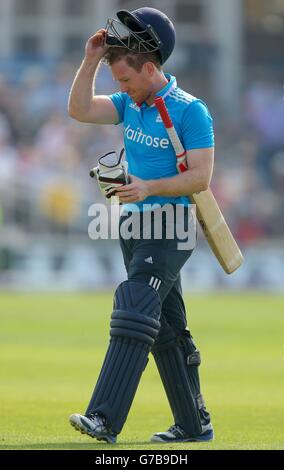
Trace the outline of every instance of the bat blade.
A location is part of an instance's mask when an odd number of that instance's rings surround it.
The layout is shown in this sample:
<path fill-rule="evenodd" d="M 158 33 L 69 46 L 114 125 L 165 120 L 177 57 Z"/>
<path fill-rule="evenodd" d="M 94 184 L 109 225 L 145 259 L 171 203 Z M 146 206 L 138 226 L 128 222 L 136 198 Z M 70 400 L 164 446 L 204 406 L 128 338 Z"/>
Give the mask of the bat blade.
<path fill-rule="evenodd" d="M 196 215 L 204 234 L 212 250 L 225 272 L 229 275 L 239 268 L 244 260 L 244 258 L 226 222 L 214 196 L 210 188 L 204 191 L 190 195 L 191 199 L 196 205 Z"/>

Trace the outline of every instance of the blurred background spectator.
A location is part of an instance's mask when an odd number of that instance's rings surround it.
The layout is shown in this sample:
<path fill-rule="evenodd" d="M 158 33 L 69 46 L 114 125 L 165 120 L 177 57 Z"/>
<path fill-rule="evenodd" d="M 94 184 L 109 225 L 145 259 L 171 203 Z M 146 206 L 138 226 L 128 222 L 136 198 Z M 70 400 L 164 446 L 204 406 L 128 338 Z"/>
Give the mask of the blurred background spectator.
<path fill-rule="evenodd" d="M 117 241 L 93 241 L 88 238 L 89 208 L 93 202 L 104 202 L 95 184 L 88 176 L 89 169 L 95 165 L 99 156 L 111 150 L 119 151 L 123 144 L 121 126 L 99 126 L 79 123 L 68 117 L 67 110 L 68 94 L 76 71 L 82 61 L 86 39 L 120 8 L 133 9 L 143 6 L 143 2 L 116 0 L 95 1 L 51 0 L 0 0 L 0 286 L 4 289 L 91 289 L 108 287 L 124 277 Z M 198 253 L 186 267 L 184 276 L 190 278 L 192 289 L 238 288 L 284 289 L 284 217 L 284 93 L 283 82 L 284 5 L 282 0 L 213 0 L 166 0 L 146 4 L 164 10 L 175 22 L 178 40 L 175 53 L 164 69 L 178 76 L 180 86 L 205 100 L 214 118 L 216 138 L 216 163 L 212 187 L 228 221 L 246 256 L 246 264 L 231 279 L 224 275 L 203 240 L 199 243 Z M 109 70 L 103 65 L 99 71 L 97 92 L 107 94 L 116 90 Z"/>

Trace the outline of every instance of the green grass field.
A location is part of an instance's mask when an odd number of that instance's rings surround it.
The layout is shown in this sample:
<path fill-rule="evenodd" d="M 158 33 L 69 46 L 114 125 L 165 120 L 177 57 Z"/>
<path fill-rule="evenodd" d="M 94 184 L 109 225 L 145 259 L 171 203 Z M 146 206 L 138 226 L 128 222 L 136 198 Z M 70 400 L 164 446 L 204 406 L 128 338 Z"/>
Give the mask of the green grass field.
<path fill-rule="evenodd" d="M 203 362 L 200 371 L 207 406 L 211 413 L 216 435 L 214 442 L 206 444 L 179 444 L 167 446 L 147 443 L 152 432 L 165 430 L 172 422 L 166 398 L 152 357 L 143 376 L 126 424 L 115 449 L 188 449 L 284 449 L 284 298 L 279 296 L 259 295 L 215 295 L 187 297 L 189 325 L 195 340 L 202 353 Z M 105 449 L 110 447 L 77 432 L 69 425 L 68 418 L 71 413 L 84 412 L 98 375 L 108 342 L 109 315 L 112 307 L 112 294 L 100 293 L 87 295 L 28 295 L 0 294 L 0 404 L 1 410 L 0 449 Z"/>

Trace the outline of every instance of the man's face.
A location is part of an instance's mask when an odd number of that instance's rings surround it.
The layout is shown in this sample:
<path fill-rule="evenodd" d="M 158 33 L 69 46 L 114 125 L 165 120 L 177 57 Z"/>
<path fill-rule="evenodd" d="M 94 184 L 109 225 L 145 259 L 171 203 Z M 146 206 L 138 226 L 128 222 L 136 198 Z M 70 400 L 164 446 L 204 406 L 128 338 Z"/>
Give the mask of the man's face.
<path fill-rule="evenodd" d="M 150 75 L 145 65 L 145 63 L 140 72 L 137 72 L 134 68 L 129 66 L 124 59 L 122 59 L 112 65 L 111 68 L 114 80 L 119 83 L 121 92 L 125 92 L 131 97 L 133 101 L 137 103 L 141 103 L 145 101 L 149 96 L 151 92 L 151 84 Z"/>

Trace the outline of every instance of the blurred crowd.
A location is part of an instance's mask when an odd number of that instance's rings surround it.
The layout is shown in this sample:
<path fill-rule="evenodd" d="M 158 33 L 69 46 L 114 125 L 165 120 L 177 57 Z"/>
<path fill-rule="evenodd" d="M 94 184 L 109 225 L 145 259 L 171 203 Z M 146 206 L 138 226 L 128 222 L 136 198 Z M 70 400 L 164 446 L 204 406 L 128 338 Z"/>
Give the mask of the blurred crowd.
<path fill-rule="evenodd" d="M 103 200 L 96 184 L 89 177 L 89 171 L 97 162 L 98 157 L 110 150 L 118 149 L 122 144 L 119 130 L 113 126 L 82 125 L 69 117 L 67 111 L 68 94 L 77 68 L 69 64 L 62 64 L 49 71 L 43 67 L 37 66 L 28 67 L 14 82 L 0 75 L 0 185 L 2 225 L 15 224 L 26 231 L 79 232 L 86 232 L 86 224 L 82 223 L 82 217 L 86 219 L 90 203 Z M 113 82 L 103 65 L 98 82 L 98 92 L 113 93 Z"/>
<path fill-rule="evenodd" d="M 75 232 L 86 233 L 88 207 L 94 202 L 102 201 L 102 197 L 93 181 L 88 177 L 89 169 L 96 164 L 98 157 L 111 150 L 119 151 L 123 144 L 121 126 L 99 126 L 79 123 L 71 119 L 67 113 L 68 96 L 77 65 L 62 63 L 51 70 L 38 66 L 26 67 L 19 76 L 8 79 L 6 75 L 0 75 L 0 222 L 2 229 L 12 225 L 26 231 Z M 216 146 L 216 161 L 212 188 L 236 236 L 244 246 L 268 238 L 281 239 L 284 233 L 284 221 L 282 215 L 284 199 L 284 90 L 281 84 L 270 78 L 253 80 L 244 87 L 241 106 L 241 115 L 227 116 L 208 102 L 206 96 L 201 97 L 208 103 L 215 122 Z M 106 67 L 102 66 L 98 76 L 97 92 L 107 94 L 114 91 L 114 84 Z M 188 92 L 195 94 L 188 83 Z"/>
<path fill-rule="evenodd" d="M 216 162 L 213 186 L 228 219 L 232 221 L 232 226 L 237 237 L 244 244 L 249 245 L 258 240 L 267 239 L 282 239 L 284 234 L 283 206 L 284 200 L 284 91 L 282 83 L 275 78 L 264 74 L 260 79 L 256 79 L 247 84 L 242 94 L 241 112 L 237 119 L 220 114 L 217 118 L 215 127 L 216 135 Z"/>

